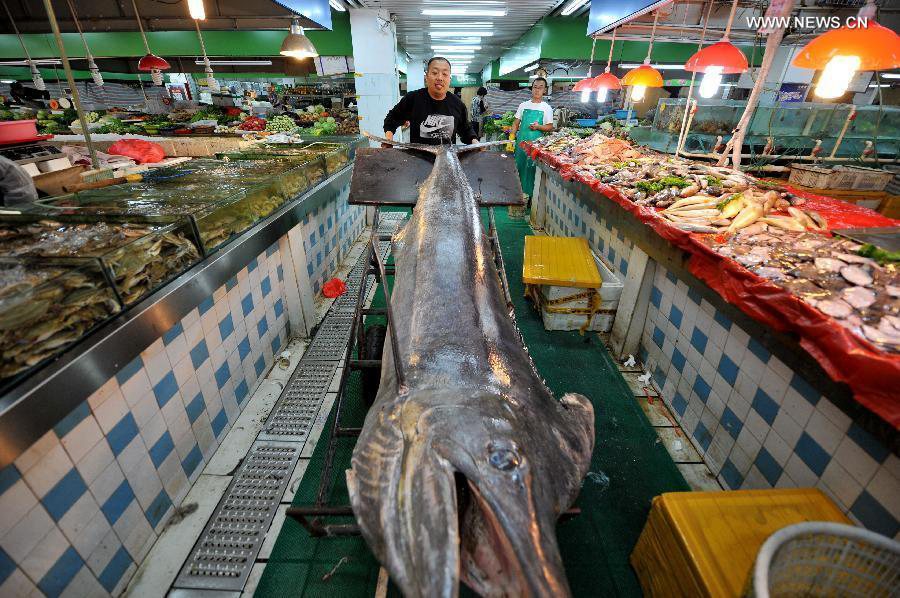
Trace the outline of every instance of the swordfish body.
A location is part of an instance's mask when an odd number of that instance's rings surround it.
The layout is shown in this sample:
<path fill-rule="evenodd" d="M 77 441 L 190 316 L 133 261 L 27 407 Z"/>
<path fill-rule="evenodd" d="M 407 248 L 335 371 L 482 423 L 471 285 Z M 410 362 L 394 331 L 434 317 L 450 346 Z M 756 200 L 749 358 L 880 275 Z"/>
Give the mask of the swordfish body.
<path fill-rule="evenodd" d="M 367 543 L 406 597 L 456 597 L 460 579 L 483 596 L 567 596 L 569 591 L 556 540 L 556 519 L 573 504 L 588 468 L 594 441 L 593 406 L 582 395 L 568 394 L 557 401 L 539 377 L 511 318 L 480 218 L 478 202 L 462 168 L 458 153 L 468 148 L 437 148 L 433 170 L 422 184 L 411 219 L 394 238 L 395 284 L 391 298 L 398 355 L 405 382 L 402 388 L 397 382 L 390 339 L 384 348 L 380 386 L 357 443 L 347 475 L 352 508 Z"/>

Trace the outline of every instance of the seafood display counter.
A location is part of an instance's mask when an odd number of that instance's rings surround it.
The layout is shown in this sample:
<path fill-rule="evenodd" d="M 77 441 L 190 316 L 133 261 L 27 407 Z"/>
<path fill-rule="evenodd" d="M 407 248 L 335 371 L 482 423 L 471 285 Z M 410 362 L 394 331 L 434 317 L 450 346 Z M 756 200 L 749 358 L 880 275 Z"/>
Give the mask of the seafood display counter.
<path fill-rule="evenodd" d="M 152 396 L 158 413 L 179 392 L 184 404 L 197 397 L 215 396 L 219 408 L 207 404 L 206 432 L 190 435 L 202 455 L 211 454 L 216 439 L 240 411 L 240 404 L 287 337 L 288 325 L 303 331 L 312 300 L 364 227 L 365 209 L 346 205 L 351 163 L 360 139 L 319 141 L 290 147 L 258 146 L 246 153 L 192 160 L 158 172 L 143 182 L 106 187 L 42 200 L 21 212 L 0 214 L 0 335 L 2 351 L 0 414 L 0 472 L 48 436 L 62 440 L 62 432 L 53 430 L 74 413 L 95 408 L 93 397 L 117 395 L 135 430 L 142 430 L 153 410 L 133 411 Z M 100 422 L 104 437 L 114 433 L 115 421 L 108 428 Z M 170 434 L 176 446 L 185 430 Z"/>
<path fill-rule="evenodd" d="M 582 236 L 625 283 L 610 342 L 619 357 L 638 356 L 695 448 L 727 489 L 815 485 L 827 491 L 854 520 L 891 537 L 900 533 L 900 511 L 895 490 L 900 484 L 897 461 L 900 414 L 900 273 L 892 256 L 839 235 L 849 227 L 896 227 L 898 223 L 871 211 L 828 198 L 807 195 L 735 172 L 663 156 L 621 140 L 595 136 L 582 141 L 562 134 L 525 146 L 540 166 L 531 211 L 533 224 L 553 235 Z"/>

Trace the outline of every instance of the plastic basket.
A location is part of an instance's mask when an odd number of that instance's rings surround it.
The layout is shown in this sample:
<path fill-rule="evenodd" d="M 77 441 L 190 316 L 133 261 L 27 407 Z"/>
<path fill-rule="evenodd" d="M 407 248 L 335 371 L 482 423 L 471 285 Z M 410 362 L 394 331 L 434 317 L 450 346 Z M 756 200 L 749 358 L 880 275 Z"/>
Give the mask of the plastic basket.
<path fill-rule="evenodd" d="M 791 596 L 819 597 L 844 596 L 856 596 L 868 598 L 895 596 L 900 583 L 900 543 L 865 529 L 843 524 L 824 522 L 805 522 L 786 527 L 772 534 L 761 547 L 745 595 L 760 598 Z"/>

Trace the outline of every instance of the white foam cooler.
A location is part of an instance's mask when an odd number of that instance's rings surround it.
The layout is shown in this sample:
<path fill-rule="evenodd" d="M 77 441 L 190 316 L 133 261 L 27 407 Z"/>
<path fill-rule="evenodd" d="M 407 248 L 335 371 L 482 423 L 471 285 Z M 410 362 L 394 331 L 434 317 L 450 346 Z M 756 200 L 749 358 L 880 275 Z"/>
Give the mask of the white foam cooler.
<path fill-rule="evenodd" d="M 595 313 L 589 330 L 600 332 L 607 332 L 611 331 L 616 311 L 623 287 L 623 283 L 602 260 L 591 253 L 601 276 L 602 283 L 599 291 L 601 303 L 599 311 Z M 540 292 L 542 303 L 541 312 L 545 330 L 563 330 L 567 331 L 580 330 L 584 327 L 587 315 L 551 312 L 547 310 L 546 302 L 566 297 L 580 294 L 589 289 L 552 285 L 540 285 Z M 554 307 L 584 309 L 588 309 L 590 299 L 586 297 L 557 305 Z"/>

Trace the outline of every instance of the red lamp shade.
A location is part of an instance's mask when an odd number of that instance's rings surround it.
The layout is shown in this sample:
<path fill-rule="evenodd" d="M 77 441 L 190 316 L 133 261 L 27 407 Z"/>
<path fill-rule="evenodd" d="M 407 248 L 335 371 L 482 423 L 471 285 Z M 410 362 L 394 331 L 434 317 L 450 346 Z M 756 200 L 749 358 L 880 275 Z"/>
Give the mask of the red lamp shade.
<path fill-rule="evenodd" d="M 723 67 L 721 74 L 736 74 L 746 72 L 749 67 L 747 59 L 738 48 L 728 41 L 723 40 L 700 50 L 690 57 L 685 64 L 685 71 L 705 73 L 708 67 L 713 66 Z"/>
<path fill-rule="evenodd" d="M 596 91 L 597 88 L 593 86 L 594 78 L 588 77 L 578 81 L 573 87 L 573 91 L 577 92 L 592 91 Z"/>
<path fill-rule="evenodd" d="M 171 68 L 169 63 L 164 59 L 151 53 L 149 53 L 141 58 L 138 64 L 138 69 L 142 71 L 161 70 L 167 70 Z"/>
<path fill-rule="evenodd" d="M 813 39 L 797 54 L 792 63 L 796 67 L 819 70 L 823 69 L 834 56 L 858 56 L 860 60 L 859 71 L 889 70 L 900 68 L 900 36 L 891 30 L 869 20 L 867 27 L 852 28 L 844 27 L 826 32 Z"/>
<path fill-rule="evenodd" d="M 630 86 L 642 85 L 646 87 L 663 87 L 663 79 L 659 71 L 647 64 L 643 64 L 627 73 L 621 80 L 621 85 Z"/>
<path fill-rule="evenodd" d="M 595 89 L 602 89 L 617 90 L 621 89 L 622 85 L 618 77 L 609 72 L 605 72 L 593 78 L 593 85 Z"/>

